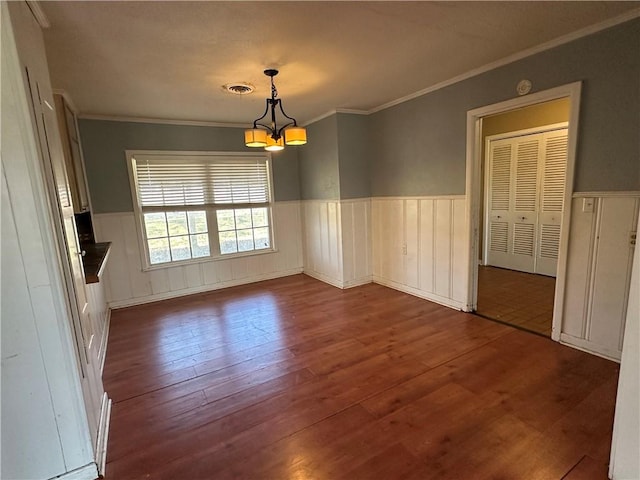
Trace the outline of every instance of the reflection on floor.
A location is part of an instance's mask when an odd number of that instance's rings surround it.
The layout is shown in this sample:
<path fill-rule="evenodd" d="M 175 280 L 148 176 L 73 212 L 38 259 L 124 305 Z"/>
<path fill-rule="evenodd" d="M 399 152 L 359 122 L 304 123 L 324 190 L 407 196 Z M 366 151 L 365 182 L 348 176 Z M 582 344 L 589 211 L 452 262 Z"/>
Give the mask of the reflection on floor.
<path fill-rule="evenodd" d="M 478 276 L 478 290 L 477 313 L 483 316 L 517 326 L 527 330 L 549 336 L 551 335 L 552 318 L 555 284 L 555 278 L 488 266 L 480 266 Z"/>

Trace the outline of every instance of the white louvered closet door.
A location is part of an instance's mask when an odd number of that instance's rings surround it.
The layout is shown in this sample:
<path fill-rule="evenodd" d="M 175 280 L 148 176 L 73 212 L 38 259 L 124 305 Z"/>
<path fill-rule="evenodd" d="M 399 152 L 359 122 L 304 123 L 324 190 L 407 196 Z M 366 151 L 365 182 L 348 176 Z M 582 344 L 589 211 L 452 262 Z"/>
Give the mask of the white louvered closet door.
<path fill-rule="evenodd" d="M 562 217 L 566 161 L 567 129 L 494 140 L 490 140 L 487 152 L 487 202 L 485 264 L 532 273 L 538 273 L 555 276 L 558 253 L 560 228 Z"/>
<path fill-rule="evenodd" d="M 538 216 L 538 236 L 536 256 L 536 273 L 552 276 L 556 276 L 557 265 L 559 249 L 561 224 L 563 219 L 563 206 L 568 144 L 567 129 L 545 133 L 543 138 L 544 160 L 541 164 L 541 179 L 540 204 Z"/>
<path fill-rule="evenodd" d="M 510 253 L 513 249 L 513 239 L 511 234 L 513 221 L 512 208 L 512 197 L 513 183 L 512 178 L 513 142 L 497 140 L 490 143 L 487 167 L 488 171 L 487 194 L 487 207 L 488 215 L 486 225 L 486 264 L 510 268 Z"/>

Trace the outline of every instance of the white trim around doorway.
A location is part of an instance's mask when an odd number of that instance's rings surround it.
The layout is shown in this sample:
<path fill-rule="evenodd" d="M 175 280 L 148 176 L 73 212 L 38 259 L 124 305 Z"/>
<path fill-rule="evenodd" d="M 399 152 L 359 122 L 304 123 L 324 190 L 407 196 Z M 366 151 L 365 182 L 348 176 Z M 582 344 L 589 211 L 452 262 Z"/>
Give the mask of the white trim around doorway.
<path fill-rule="evenodd" d="M 570 109 L 568 135 L 568 146 L 564 201 L 565 209 L 561 229 L 551 337 L 556 341 L 560 341 L 566 276 L 571 208 L 570 208 L 573 190 L 581 89 L 581 81 L 569 84 L 471 110 L 467 112 L 466 183 L 466 214 L 468 230 L 469 263 L 466 311 L 474 311 L 477 306 L 477 292 L 479 233 L 481 189 L 482 121 L 484 117 L 562 98 L 570 98 Z"/>

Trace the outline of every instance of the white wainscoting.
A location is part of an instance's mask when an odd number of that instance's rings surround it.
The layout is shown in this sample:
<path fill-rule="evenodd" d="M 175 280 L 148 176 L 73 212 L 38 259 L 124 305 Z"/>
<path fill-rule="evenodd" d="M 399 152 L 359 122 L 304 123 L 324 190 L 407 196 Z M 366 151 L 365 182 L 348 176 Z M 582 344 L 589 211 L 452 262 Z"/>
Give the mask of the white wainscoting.
<path fill-rule="evenodd" d="M 371 213 L 371 200 L 368 198 L 355 200 L 344 200 L 340 202 L 343 260 L 343 284 L 344 288 L 370 283 L 372 279 L 372 243 L 371 234 L 372 230 Z"/>
<path fill-rule="evenodd" d="M 206 262 L 142 272 L 134 213 L 103 214 L 94 216 L 97 240 L 114 242 L 102 281 L 108 306 L 119 307 L 142 303 L 303 272 L 342 289 L 373 281 L 460 310 L 466 309 L 469 267 L 464 195 L 435 197 L 381 197 L 352 200 L 317 200 L 275 203 L 273 213 L 277 253 Z M 573 200 L 561 342 L 612 359 L 620 359 L 633 252 L 629 237 L 637 227 L 636 222 L 640 201 L 640 194 L 631 192 L 624 194 L 599 193 L 574 195 Z M 593 212 L 583 212 L 583 197 L 593 198 Z"/>
<path fill-rule="evenodd" d="M 467 229 L 465 217 L 465 196 L 447 196 L 443 197 L 380 197 L 372 199 L 373 281 L 457 309 L 464 309 L 467 301 L 468 259 Z"/>
<path fill-rule="evenodd" d="M 637 229 L 638 210 L 640 205 L 640 193 L 585 193 L 575 194 L 572 202 L 571 229 L 569 244 L 564 309 L 560 341 L 564 343 L 615 360 L 620 360 L 630 283 L 634 247 L 630 237 Z"/>
<path fill-rule="evenodd" d="M 136 220 L 133 212 L 98 214 L 94 215 L 94 226 L 97 242 L 110 241 L 112 246 L 103 277 L 108 305 L 115 308 L 144 303 L 226 287 L 300 273 L 303 266 L 300 201 L 278 202 L 273 204 L 274 243 L 277 251 L 269 254 L 263 254 L 170 267 L 143 272 L 136 227 Z"/>
<path fill-rule="evenodd" d="M 342 228 L 340 210 L 340 202 L 336 200 L 311 200 L 302 202 L 304 254 L 304 273 L 342 289 L 343 268 L 342 259 Z"/>
<path fill-rule="evenodd" d="M 371 202 L 369 198 L 353 200 L 309 200 L 303 202 L 304 273 L 341 289 L 372 282 L 371 264 Z"/>

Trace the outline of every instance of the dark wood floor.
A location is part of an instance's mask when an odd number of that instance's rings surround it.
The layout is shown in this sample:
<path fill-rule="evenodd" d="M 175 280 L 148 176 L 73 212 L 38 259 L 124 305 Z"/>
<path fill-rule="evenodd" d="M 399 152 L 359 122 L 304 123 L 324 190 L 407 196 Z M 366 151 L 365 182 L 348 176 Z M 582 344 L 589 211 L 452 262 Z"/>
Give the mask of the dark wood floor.
<path fill-rule="evenodd" d="M 606 479 L 618 369 L 615 363 L 557 344 L 551 340 L 372 284 L 343 291 L 300 275 L 195 296 L 113 311 L 104 380 L 113 404 L 105 477 L 109 480 L 142 479 L 483 479 Z"/>
<path fill-rule="evenodd" d="M 478 277 L 477 313 L 491 319 L 498 320 L 534 332 L 551 337 L 555 288 L 555 278 L 489 266 L 479 266 Z"/>

